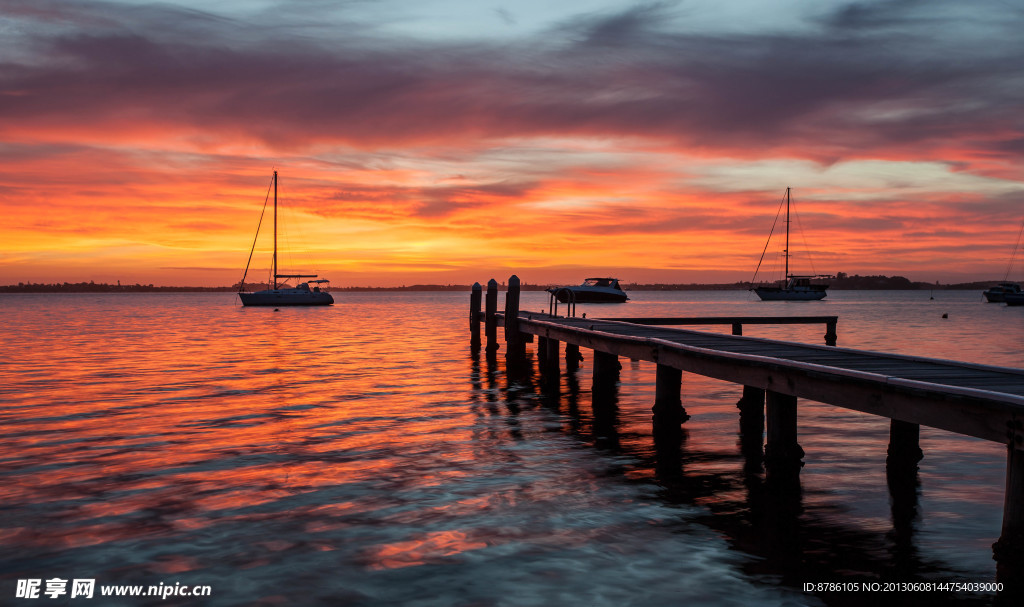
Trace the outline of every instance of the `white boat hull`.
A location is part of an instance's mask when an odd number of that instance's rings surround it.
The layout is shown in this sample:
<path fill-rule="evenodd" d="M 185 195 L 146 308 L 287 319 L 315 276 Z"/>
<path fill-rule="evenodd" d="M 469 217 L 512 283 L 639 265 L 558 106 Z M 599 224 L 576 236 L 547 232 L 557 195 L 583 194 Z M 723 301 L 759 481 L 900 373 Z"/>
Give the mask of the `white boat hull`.
<path fill-rule="evenodd" d="M 334 304 L 334 300 L 330 293 L 320 291 L 316 292 L 302 289 L 279 289 L 275 290 L 267 290 L 249 293 L 240 292 L 239 296 L 244 306 L 305 306 L 328 305 Z"/>
<path fill-rule="evenodd" d="M 1004 299 L 1005 303 L 1009 306 L 1024 306 L 1024 292 L 1019 293 L 1008 293 L 1004 294 Z"/>
<path fill-rule="evenodd" d="M 786 289 L 775 287 L 761 287 L 753 289 L 762 301 L 809 301 L 820 300 L 827 296 L 827 292 L 823 289 L 819 290 L 815 289 L 808 290 L 802 289 Z"/>

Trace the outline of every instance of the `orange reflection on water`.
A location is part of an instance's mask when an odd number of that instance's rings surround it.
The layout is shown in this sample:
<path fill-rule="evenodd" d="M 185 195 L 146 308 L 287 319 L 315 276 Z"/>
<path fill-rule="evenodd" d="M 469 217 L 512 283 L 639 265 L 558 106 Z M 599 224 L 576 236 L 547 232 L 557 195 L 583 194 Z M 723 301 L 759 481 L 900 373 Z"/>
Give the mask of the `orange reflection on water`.
<path fill-rule="evenodd" d="M 422 565 L 465 552 L 487 547 L 487 542 L 471 540 L 467 534 L 460 531 L 451 530 L 424 534 L 417 539 L 374 547 L 367 550 L 367 559 L 370 563 L 369 567 L 374 570 L 393 569 Z"/>

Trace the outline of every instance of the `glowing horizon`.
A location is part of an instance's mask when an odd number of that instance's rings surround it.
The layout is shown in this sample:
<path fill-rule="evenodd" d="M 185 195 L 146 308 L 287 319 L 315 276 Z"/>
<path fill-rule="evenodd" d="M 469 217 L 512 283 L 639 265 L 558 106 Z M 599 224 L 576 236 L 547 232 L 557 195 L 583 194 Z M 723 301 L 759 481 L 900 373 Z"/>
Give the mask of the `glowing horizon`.
<path fill-rule="evenodd" d="M 822 273 L 901 275 L 916 281 L 951 283 L 1003 279 L 1024 215 L 1024 126 L 1020 118 L 1024 46 L 1018 35 L 1024 13 L 997 2 L 908 4 L 887 2 L 786 3 L 768 16 L 758 3 L 637 5 L 580 0 L 552 9 L 531 3 L 486 11 L 472 3 L 436 0 L 405 10 L 389 1 L 328 9 L 320 4 L 228 3 L 217 9 L 185 0 L 162 4 L 50 0 L 5 4 L 0 79 L 0 212 L 0 282 L 94 282 L 225 287 L 240 280 L 272 170 L 281 174 L 281 198 L 294 270 L 315 270 L 338 286 L 469 283 L 516 274 L 528 282 L 577 282 L 586 275 L 615 274 L 626 282 L 730 282 L 750 280 L 785 188 L 791 186 L 800 226 L 794 225 L 793 264 Z M 268 267 L 264 238 L 249 278 Z M 1008 277 L 1024 279 L 1024 260 Z"/>

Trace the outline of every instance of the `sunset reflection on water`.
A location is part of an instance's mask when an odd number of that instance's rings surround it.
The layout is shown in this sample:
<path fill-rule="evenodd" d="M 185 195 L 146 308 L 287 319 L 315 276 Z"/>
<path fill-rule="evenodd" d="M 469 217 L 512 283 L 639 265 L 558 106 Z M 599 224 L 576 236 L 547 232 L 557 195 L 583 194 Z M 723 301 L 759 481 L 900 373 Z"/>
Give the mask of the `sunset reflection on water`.
<path fill-rule="evenodd" d="M 508 374 L 503 357 L 472 356 L 468 346 L 468 293 L 354 293 L 327 309 L 246 309 L 232 303 L 231 294 L 5 296 L 0 302 L 8 323 L 0 359 L 0 493 L 6 514 L 0 522 L 5 594 L 19 578 L 61 575 L 143 584 L 178 579 L 213 585 L 212 604 L 242 604 L 279 596 L 299 578 L 310 597 L 360 604 L 438 600 L 550 602 L 568 588 L 588 604 L 671 604 L 688 588 L 717 603 L 816 601 L 798 590 L 805 580 L 881 575 L 994 577 L 990 545 L 999 533 L 1005 452 L 1001 446 L 923 428 L 920 490 L 910 517 L 894 516 L 885 473 L 888 420 L 801 400 L 800 441 L 807 454 L 796 509 L 763 495 L 760 471 L 746 460 L 738 443 L 737 386 L 684 374 L 683 401 L 691 418 L 681 444 L 665 451 L 651 439 L 654 366 L 624 360 L 620 385 L 609 404 L 592 403 L 589 350 L 580 369 L 551 387 L 533 366 L 523 375 Z M 638 294 L 626 306 L 591 306 L 587 315 L 839 314 L 839 345 L 1020 366 L 1014 345 L 1024 318 L 963 298 L 912 307 L 901 300 L 837 300 L 808 307 L 761 306 L 736 292 L 709 294 Z M 824 327 L 757 327 L 744 334 L 820 342 Z M 542 294 L 526 293 L 524 303 L 539 310 L 547 304 Z M 452 589 L 437 588 L 437 576 L 451 581 Z"/>

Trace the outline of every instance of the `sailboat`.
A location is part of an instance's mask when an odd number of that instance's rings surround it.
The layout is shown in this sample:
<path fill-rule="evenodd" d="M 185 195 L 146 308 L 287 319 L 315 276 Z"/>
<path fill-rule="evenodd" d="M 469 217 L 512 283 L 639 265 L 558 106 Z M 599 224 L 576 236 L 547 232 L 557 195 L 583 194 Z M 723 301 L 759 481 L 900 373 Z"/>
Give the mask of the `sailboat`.
<path fill-rule="evenodd" d="M 833 278 L 829 275 L 798 275 L 790 274 L 789 267 L 789 259 L 790 255 L 789 246 L 791 194 L 791 188 L 787 187 L 785 196 L 786 208 L 786 243 L 784 251 L 785 265 L 784 279 L 780 281 L 778 286 L 760 286 L 751 288 L 761 300 L 770 301 L 805 301 L 820 300 L 826 297 L 828 285 L 817 282 L 812 284 L 812 280 Z M 755 278 L 761 264 L 760 260 L 755 272 Z M 765 258 L 762 252 L 761 261 Z M 774 233 L 774 224 L 772 230 Z"/>
<path fill-rule="evenodd" d="M 278 262 L 277 230 L 278 192 L 278 173 L 275 169 L 272 180 L 274 196 L 274 245 L 271 272 L 271 288 L 254 292 L 245 292 L 245 280 L 256 244 L 256 237 L 239 287 L 238 294 L 244 306 L 301 306 L 330 305 L 334 303 L 334 299 L 326 289 L 327 279 L 319 279 L 317 275 L 297 274 L 279 274 Z M 286 284 L 289 279 L 309 279 L 293 287 Z M 257 238 L 260 231 L 257 226 Z M 279 283 L 280 278 L 286 282 Z M 260 225 L 263 217 L 261 213 Z"/>

